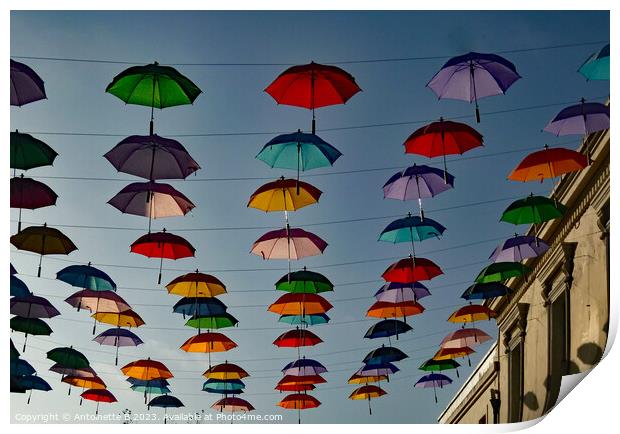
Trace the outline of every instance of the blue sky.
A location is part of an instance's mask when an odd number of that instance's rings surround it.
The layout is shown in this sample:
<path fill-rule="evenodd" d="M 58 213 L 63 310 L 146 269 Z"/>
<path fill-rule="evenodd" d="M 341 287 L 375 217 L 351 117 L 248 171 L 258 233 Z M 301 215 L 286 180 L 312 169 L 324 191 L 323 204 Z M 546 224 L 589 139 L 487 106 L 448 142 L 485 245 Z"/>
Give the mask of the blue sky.
<path fill-rule="evenodd" d="M 530 149 L 560 143 L 574 149 L 579 138 L 557 138 L 540 131 L 565 103 L 608 96 L 608 82 L 587 82 L 575 70 L 599 45 L 505 53 L 522 76 L 505 95 L 481 100 L 482 122 L 475 126 L 473 107 L 462 101 L 438 100 L 425 85 L 446 59 L 344 64 L 363 90 L 346 104 L 317 110 L 318 134 L 344 153 L 333 167 L 313 171 L 306 179 L 324 192 L 319 204 L 291 214 L 291 224 L 314 232 L 330 243 L 324 255 L 298 263 L 325 274 L 337 287 L 326 296 L 333 304 L 332 323 L 313 328 L 325 342 L 304 352 L 329 368 L 325 383 L 313 393 L 324 405 L 301 415 L 304 422 L 414 423 L 433 422 L 471 368 L 464 366 L 453 385 L 441 391 L 436 405 L 430 391 L 413 389 L 420 363 L 433 355 L 443 335 L 456 328 L 445 321 L 500 239 L 512 235 L 515 228 L 498 221 L 501 212 L 516 196 L 550 190 L 551 183 L 522 185 L 505 180 L 508 173 Z M 67 257 L 43 259 L 43 279 L 35 278 L 37 258 L 11 249 L 11 261 L 34 293 L 48 298 L 63 314 L 48 322 L 55 332 L 48 338 L 32 338 L 24 356 L 55 389 L 46 396 L 36 391 L 29 407 L 23 395 L 11 395 L 11 412 L 90 411 L 95 406 L 88 402 L 79 408 L 77 394 L 69 396 L 43 353 L 53 347 L 72 343 L 85 353 L 120 402 L 103 409 L 116 413 L 127 407 L 136 413 L 146 411 L 141 394 L 131 391 L 114 364 L 113 349 L 92 342 L 90 318 L 62 301 L 77 289 L 53 280 L 56 272 L 73 261 L 97 263 L 116 280 L 120 293 L 147 322 L 137 332 L 146 343 L 138 348 L 121 349 L 120 365 L 148 355 L 165 363 L 175 375 L 171 391 L 186 404 L 186 411 L 207 410 L 217 397 L 200 391 L 207 363 L 205 355 L 186 354 L 178 348 L 193 333 L 171 309 L 177 298 L 156 285 L 157 261 L 129 253 L 129 245 L 146 230 L 146 219 L 122 214 L 105 202 L 133 179 L 116 171 L 102 156 L 126 135 L 147 133 L 149 112 L 145 107 L 126 105 L 103 89 L 127 64 L 24 60 L 45 79 L 48 100 L 11 109 L 11 129 L 33 132 L 103 133 L 117 136 L 35 134 L 60 153 L 53 167 L 35 169 L 26 174 L 47 183 L 60 195 L 56 207 L 23 213 L 23 220 L 61 227 L 80 249 Z M 11 55 L 111 60 L 135 63 L 294 63 L 457 55 L 469 51 L 491 52 L 609 40 L 609 15 L 605 12 L 258 12 L 12 12 L 11 17 Z M 286 271 L 286 262 L 266 261 L 248 253 L 253 241 L 269 228 L 281 226 L 281 216 L 245 208 L 249 195 L 266 180 L 294 173 L 271 169 L 253 157 L 276 132 L 310 128 L 310 112 L 276 104 L 263 90 L 286 66 L 177 66 L 205 92 L 191 105 L 156 111 L 155 132 L 181 141 L 204 169 L 186 180 L 169 182 L 197 204 L 190 216 L 155 221 L 154 228 L 164 227 L 187 238 L 197 249 L 196 258 L 164 263 L 164 283 L 195 267 L 215 275 L 227 285 L 229 294 L 220 297 L 241 324 L 224 332 L 240 346 L 213 359 L 238 363 L 251 373 L 244 396 L 262 413 L 283 413 L 285 422 L 296 423 L 296 413 L 274 406 L 284 396 L 273 390 L 283 366 L 297 356 L 293 349 L 277 349 L 271 342 L 286 329 L 266 307 L 278 297 L 272 286 Z M 361 337 L 372 323 L 364 315 L 380 283 L 380 275 L 392 261 L 408 254 L 408 247 L 375 242 L 379 233 L 393 218 L 416 210 L 417 204 L 383 200 L 381 186 L 398 168 L 430 160 L 403 154 L 402 141 L 425 122 L 441 117 L 462 119 L 483 133 L 485 146 L 448 162 L 449 171 L 456 177 L 455 189 L 423 203 L 428 216 L 448 227 L 444 237 L 417 245 L 418 254 L 436 261 L 446 273 L 427 284 L 434 295 L 421 301 L 428 311 L 409 320 L 415 329 L 396 344 L 411 357 L 399 364 L 401 370 L 385 388 L 389 395 L 373 402 L 373 416 L 367 415 L 365 403 L 345 399 L 354 388 L 345 383 L 367 352 L 381 344 Z M 348 129 L 337 128 L 400 122 L 409 124 Z M 266 134 L 190 136 L 194 134 L 237 133 L 262 132 Z M 83 225 L 128 228 L 120 230 L 78 228 Z M 488 348 L 486 343 L 471 360 L 474 364 Z M 60 179 L 47 177 L 106 178 L 111 180 Z M 479 325 L 494 337 L 493 323 Z M 15 344 L 23 342 L 23 335 L 12 334 Z"/>

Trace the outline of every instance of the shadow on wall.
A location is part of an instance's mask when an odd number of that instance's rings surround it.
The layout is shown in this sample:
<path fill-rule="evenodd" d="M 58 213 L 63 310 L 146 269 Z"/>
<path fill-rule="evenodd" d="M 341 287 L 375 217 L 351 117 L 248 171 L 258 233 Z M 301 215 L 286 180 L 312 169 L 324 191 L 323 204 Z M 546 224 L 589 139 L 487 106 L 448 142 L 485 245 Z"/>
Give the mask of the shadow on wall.
<path fill-rule="evenodd" d="M 582 363 L 593 366 L 597 364 L 601 359 L 603 354 L 603 350 L 598 344 L 592 343 L 587 343 L 580 346 L 577 351 L 577 356 Z"/>
<path fill-rule="evenodd" d="M 539 409 L 540 407 L 538 399 L 535 393 L 530 391 L 524 395 L 523 400 L 523 404 L 531 410 L 535 411 Z"/>

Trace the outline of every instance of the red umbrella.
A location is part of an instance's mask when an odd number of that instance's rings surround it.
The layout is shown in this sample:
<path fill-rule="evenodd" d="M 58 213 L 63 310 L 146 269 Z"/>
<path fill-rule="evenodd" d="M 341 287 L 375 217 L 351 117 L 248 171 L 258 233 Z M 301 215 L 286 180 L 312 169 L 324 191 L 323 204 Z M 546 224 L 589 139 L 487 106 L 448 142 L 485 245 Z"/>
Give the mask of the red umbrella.
<path fill-rule="evenodd" d="M 24 178 L 23 174 L 19 177 L 13 177 L 10 181 L 10 208 L 19 208 L 18 231 L 21 231 L 21 213 L 22 209 L 30 209 L 32 210 L 53 205 L 55 205 L 58 196 L 50 187 L 43 183 L 29 178 Z"/>
<path fill-rule="evenodd" d="M 313 346 L 323 342 L 321 338 L 320 338 L 309 330 L 299 329 L 291 330 L 279 336 L 273 343 L 275 345 L 279 347 L 292 347 Z"/>
<path fill-rule="evenodd" d="M 281 392 L 287 391 L 288 392 L 305 392 L 316 389 L 316 386 L 309 384 L 299 384 L 295 383 L 283 384 L 278 383 L 275 389 Z"/>
<path fill-rule="evenodd" d="M 82 393 L 81 396 L 84 399 L 95 401 L 97 402 L 96 414 L 98 414 L 99 403 L 101 402 L 110 403 L 117 402 L 117 400 L 113 394 L 106 389 L 89 389 Z"/>
<path fill-rule="evenodd" d="M 301 376 L 289 375 L 285 375 L 278 383 L 278 385 L 289 385 L 293 384 L 300 385 L 312 385 L 326 383 L 325 379 L 319 375 L 309 375 Z"/>
<path fill-rule="evenodd" d="M 270 95 L 280 104 L 295 106 L 312 110 L 312 135 L 316 132 L 315 116 L 314 110 L 321 107 L 345 103 L 354 95 L 361 90 L 355 81 L 354 77 L 342 69 L 335 66 L 325 65 L 313 62 L 309 64 L 299 65 L 291 67 L 279 75 L 264 91 Z"/>
<path fill-rule="evenodd" d="M 416 258 L 410 255 L 409 258 L 404 258 L 389 266 L 381 276 L 388 282 L 405 283 L 411 283 L 423 280 L 430 280 L 442 274 L 443 273 L 439 266 L 429 259 L 423 258 Z"/>
<path fill-rule="evenodd" d="M 174 260 L 187 257 L 193 257 L 195 254 L 195 249 L 188 241 L 181 237 L 167 232 L 164 228 L 162 232 L 152 233 L 148 233 L 139 238 L 131 244 L 131 252 L 140 254 L 150 258 L 161 258 L 160 262 L 158 284 L 161 284 L 161 271 L 164 258 Z"/>
<path fill-rule="evenodd" d="M 452 121 L 445 121 L 442 117 L 438 122 L 434 122 L 420 128 L 410 135 L 404 143 L 405 149 L 405 153 L 421 155 L 431 158 L 441 156 L 443 156 L 444 170 L 444 176 L 447 172 L 446 155 L 462 154 L 476 147 L 482 146 L 483 138 L 481 134 L 471 127 L 466 124 Z"/>

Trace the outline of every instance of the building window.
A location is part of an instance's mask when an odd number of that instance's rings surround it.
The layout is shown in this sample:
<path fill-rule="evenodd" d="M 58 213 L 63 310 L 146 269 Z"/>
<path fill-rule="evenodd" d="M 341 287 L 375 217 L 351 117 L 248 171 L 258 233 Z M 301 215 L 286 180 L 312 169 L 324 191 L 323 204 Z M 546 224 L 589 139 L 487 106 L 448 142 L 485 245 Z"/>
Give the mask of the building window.
<path fill-rule="evenodd" d="M 508 422 L 520 422 L 522 417 L 523 377 L 523 344 L 521 339 L 520 339 L 512 345 L 508 354 L 508 402 Z"/>

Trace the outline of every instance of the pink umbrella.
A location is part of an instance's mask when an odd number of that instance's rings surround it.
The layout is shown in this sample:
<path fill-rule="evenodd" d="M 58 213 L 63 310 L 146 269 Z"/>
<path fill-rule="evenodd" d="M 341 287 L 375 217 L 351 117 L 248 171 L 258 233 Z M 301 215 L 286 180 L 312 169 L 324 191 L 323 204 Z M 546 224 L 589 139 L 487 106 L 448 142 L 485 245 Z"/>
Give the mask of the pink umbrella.
<path fill-rule="evenodd" d="M 463 328 L 447 335 L 441 342 L 440 346 L 443 348 L 455 348 L 470 347 L 481 344 L 490 340 L 491 338 L 487 333 L 477 328 Z"/>
<path fill-rule="evenodd" d="M 79 310 L 83 308 L 87 309 L 93 312 L 103 311 L 104 312 L 123 312 L 131 309 L 131 306 L 121 297 L 114 292 L 109 290 L 101 291 L 97 291 L 87 289 L 76 292 L 64 300 L 66 302 Z"/>

